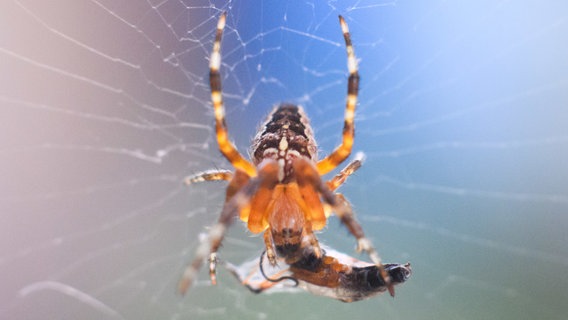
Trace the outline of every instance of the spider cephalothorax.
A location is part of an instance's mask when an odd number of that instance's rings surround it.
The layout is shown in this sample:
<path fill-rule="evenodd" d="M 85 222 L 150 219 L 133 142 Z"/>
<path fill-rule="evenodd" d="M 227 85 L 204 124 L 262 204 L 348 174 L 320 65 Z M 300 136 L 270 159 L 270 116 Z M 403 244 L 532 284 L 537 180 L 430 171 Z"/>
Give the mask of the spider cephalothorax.
<path fill-rule="evenodd" d="M 236 216 L 246 223 L 249 230 L 254 233 L 264 232 L 264 239 L 268 260 L 275 265 L 277 256 L 291 264 L 312 253 L 317 259 L 322 256 L 317 239 L 313 232 L 322 229 L 326 224 L 328 217 L 333 211 L 358 241 L 358 249 L 367 252 L 385 280 L 390 292 L 394 294 L 389 278 L 373 245 L 365 236 L 349 204 L 341 194 L 334 192 L 348 176 L 360 167 L 362 159 L 356 159 L 331 180 L 324 183 L 322 176 L 334 169 L 351 155 L 354 136 L 354 117 L 357 98 L 359 78 L 356 61 L 347 25 L 343 18 L 339 17 L 346 45 L 349 75 L 342 143 L 330 154 L 322 160 L 317 160 L 317 148 L 308 119 L 301 107 L 289 104 L 282 104 L 273 109 L 254 140 L 251 153 L 252 162 L 245 159 L 228 139 L 221 88 L 221 77 L 219 71 L 221 62 L 220 45 L 227 14 L 222 14 L 217 26 L 216 35 L 210 60 L 210 82 L 212 103 L 215 112 L 216 136 L 220 151 L 234 167 L 236 171 L 217 170 L 205 172 L 187 179 L 188 183 L 216 180 L 229 180 L 225 203 L 217 224 L 210 228 L 207 240 L 200 244 L 193 262 L 187 267 L 180 283 L 179 291 L 183 293 L 187 290 L 201 265 L 209 255 L 211 280 L 215 282 L 216 253 L 224 237 L 226 230 Z"/>

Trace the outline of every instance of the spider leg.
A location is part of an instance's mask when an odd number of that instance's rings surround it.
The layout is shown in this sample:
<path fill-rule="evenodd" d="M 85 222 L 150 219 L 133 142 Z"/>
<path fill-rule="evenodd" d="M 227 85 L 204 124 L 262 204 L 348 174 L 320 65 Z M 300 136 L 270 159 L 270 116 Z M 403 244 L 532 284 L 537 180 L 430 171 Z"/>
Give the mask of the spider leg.
<path fill-rule="evenodd" d="M 222 180 L 229 181 L 233 178 L 233 172 L 229 170 L 214 169 L 198 173 L 194 175 L 189 176 L 184 179 L 184 183 L 187 185 L 207 181 L 218 181 Z"/>
<path fill-rule="evenodd" d="M 346 46 L 348 71 L 349 71 L 347 97 L 342 142 L 332 153 L 317 163 L 317 170 L 320 175 L 323 175 L 332 170 L 345 160 L 351 153 L 354 137 L 354 120 L 359 84 L 359 77 L 357 63 L 348 28 L 346 23 L 342 16 L 339 16 L 340 23 L 342 30 Z"/>
<path fill-rule="evenodd" d="M 271 229 L 269 227 L 264 233 L 263 237 L 266 249 L 266 254 L 269 261 L 272 266 L 273 266 L 277 265 L 276 258 L 276 254 L 274 248 L 274 246 Z"/>
<path fill-rule="evenodd" d="M 362 152 L 356 154 L 356 158 L 352 161 L 343 169 L 335 176 L 330 180 L 326 182 L 327 185 L 331 191 L 334 191 L 342 185 L 346 180 L 350 176 L 361 167 L 365 156 Z"/>
<path fill-rule="evenodd" d="M 323 251 L 319 245 L 319 243 L 314 233 L 313 234 L 312 224 L 310 223 L 306 223 L 305 227 L 307 236 L 307 240 L 309 243 L 309 247 L 305 247 L 309 249 L 309 250 L 304 249 L 304 251 L 302 254 L 304 257 L 310 254 L 312 254 L 319 258 L 323 256 Z"/>
<path fill-rule="evenodd" d="M 232 180 L 233 176 L 233 172 L 227 170 L 213 169 L 190 176 L 189 176 L 184 179 L 184 184 L 188 185 L 200 182 L 209 181 L 216 181 L 223 180 L 228 181 Z M 210 254 L 209 261 L 210 278 L 212 283 L 216 285 L 216 273 L 217 257 L 215 252 Z"/>
<path fill-rule="evenodd" d="M 256 176 L 256 170 L 253 164 L 247 160 L 241 155 L 233 144 L 229 141 L 227 128 L 225 118 L 225 110 L 222 95 L 222 86 L 220 73 L 221 57 L 220 53 L 222 33 L 226 23 L 226 12 L 224 12 L 219 19 L 217 26 L 215 38 L 209 66 L 210 70 L 210 79 L 211 97 L 215 114 L 216 130 L 216 137 L 221 152 L 230 163 L 236 168 L 244 171 L 251 177 Z"/>
<path fill-rule="evenodd" d="M 359 252 L 363 251 L 368 254 L 371 260 L 379 269 L 380 275 L 384 280 L 390 294 L 390 295 L 394 297 L 394 288 L 390 278 L 383 265 L 382 261 L 371 240 L 364 236 L 364 232 L 361 226 L 355 218 L 355 215 L 350 204 L 342 194 L 334 194 L 337 201 L 335 205 L 332 204 L 334 211 L 342 223 L 346 226 L 349 231 L 357 240 L 357 251 Z"/>
<path fill-rule="evenodd" d="M 360 152 L 356 154 L 354 161 L 352 161 L 335 176 L 330 180 L 326 182 L 327 185 L 331 191 L 334 191 L 342 185 L 347 179 L 350 176 L 362 166 L 363 161 L 365 157 L 364 153 Z M 331 216 L 333 208 L 329 204 L 324 204 L 325 217 Z M 340 195 L 339 192 L 335 194 Z"/>
<path fill-rule="evenodd" d="M 232 175 L 233 179 L 231 179 L 226 191 L 226 197 L 225 204 L 231 200 L 235 194 L 244 188 L 250 181 L 250 177 L 244 172 L 238 169 Z M 211 282 L 214 286 L 216 283 L 216 266 L 218 261 L 217 256 L 216 250 L 211 252 L 208 260 L 209 262 L 209 271 Z M 248 210 L 248 206 L 240 208 L 241 215 L 243 212 Z"/>
<path fill-rule="evenodd" d="M 243 190 L 236 194 L 230 201 L 226 202 L 217 223 L 210 228 L 206 239 L 199 244 L 195 254 L 194 260 L 186 268 L 178 285 L 178 290 L 181 294 L 185 294 L 192 283 L 207 256 L 209 255 L 210 267 L 210 275 L 213 283 L 215 278 L 216 253 L 221 244 L 225 234 L 233 219 L 237 215 L 240 208 L 246 205 L 246 202 L 254 192 L 258 184 L 252 181 L 247 184 Z"/>
<path fill-rule="evenodd" d="M 209 254 L 210 270 L 210 277 L 215 284 L 216 253 L 220 246 L 228 228 L 232 223 L 234 217 L 238 216 L 239 212 L 248 208 L 251 199 L 259 189 L 268 188 L 273 184 L 277 184 L 277 178 L 271 179 L 272 176 L 277 176 L 278 164 L 274 161 L 268 161 L 267 163 L 259 165 L 260 169 L 260 176 L 250 179 L 243 171 L 237 170 L 233 179 L 227 189 L 226 201 L 217 223 L 210 228 L 206 240 L 200 243 L 197 248 L 194 260 L 186 268 L 178 285 L 178 290 L 181 294 L 185 294 L 190 286 L 206 258 Z"/>
<path fill-rule="evenodd" d="M 379 268 L 381 276 L 387 285 L 390 294 L 394 297 L 394 289 L 389 276 L 382 264 L 381 259 L 371 241 L 366 237 L 362 228 L 355 218 L 354 213 L 349 202 L 345 199 L 343 195 L 334 193 L 322 180 L 315 168 L 305 159 L 297 159 L 294 164 L 294 168 L 298 185 L 311 185 L 320 193 L 323 200 L 333 208 L 333 210 L 352 235 L 357 239 L 357 251 L 363 251 L 368 254 L 373 263 Z"/>

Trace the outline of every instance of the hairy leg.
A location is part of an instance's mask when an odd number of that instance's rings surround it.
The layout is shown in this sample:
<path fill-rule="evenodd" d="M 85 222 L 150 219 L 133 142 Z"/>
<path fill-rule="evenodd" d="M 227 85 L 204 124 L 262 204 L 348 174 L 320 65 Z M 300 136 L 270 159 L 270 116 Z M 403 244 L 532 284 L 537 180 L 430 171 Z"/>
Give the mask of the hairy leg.
<path fill-rule="evenodd" d="M 359 83 L 359 77 L 356 57 L 355 56 L 348 27 L 343 17 L 339 16 L 340 23 L 345 41 L 347 54 L 347 61 L 349 74 L 348 81 L 347 99 L 345 113 L 345 117 L 342 138 L 342 143 L 329 155 L 317 163 L 317 170 L 320 175 L 324 175 L 335 168 L 346 159 L 348 158 L 351 153 L 354 137 L 354 124 L 355 110 L 357 102 Z"/>
<path fill-rule="evenodd" d="M 191 264 L 187 266 L 177 288 L 182 295 L 187 291 L 205 260 L 209 255 L 210 267 L 210 275 L 213 282 L 215 281 L 216 254 L 224 238 L 226 231 L 240 211 L 250 206 L 251 198 L 261 189 L 268 188 L 277 182 L 277 178 L 278 164 L 274 161 L 270 161 L 260 165 L 259 175 L 251 179 L 242 171 L 238 170 L 228 187 L 226 201 L 217 223 L 210 228 L 206 240 L 200 243 L 196 251 L 195 257 Z"/>
<path fill-rule="evenodd" d="M 350 176 L 355 172 L 361 167 L 365 157 L 364 153 L 358 152 L 356 155 L 354 160 L 352 161 L 343 169 L 335 176 L 330 180 L 326 182 L 327 185 L 331 191 L 334 191 L 342 185 L 347 179 Z"/>
<path fill-rule="evenodd" d="M 198 173 L 194 175 L 189 176 L 184 179 L 184 184 L 188 185 L 201 182 L 210 181 L 219 181 L 223 180 L 226 181 L 230 181 L 233 177 L 233 171 L 227 170 L 213 169 Z"/>
<path fill-rule="evenodd" d="M 222 89 L 221 76 L 219 71 L 221 63 L 221 56 L 220 52 L 221 46 L 221 40 L 226 21 L 226 13 L 223 13 L 219 19 L 209 65 L 210 71 L 210 78 L 211 98 L 215 114 L 216 130 L 216 136 L 220 151 L 234 167 L 245 172 L 251 177 L 256 176 L 256 170 L 253 164 L 243 157 L 229 139 L 225 118 L 225 110 L 222 95 Z"/>

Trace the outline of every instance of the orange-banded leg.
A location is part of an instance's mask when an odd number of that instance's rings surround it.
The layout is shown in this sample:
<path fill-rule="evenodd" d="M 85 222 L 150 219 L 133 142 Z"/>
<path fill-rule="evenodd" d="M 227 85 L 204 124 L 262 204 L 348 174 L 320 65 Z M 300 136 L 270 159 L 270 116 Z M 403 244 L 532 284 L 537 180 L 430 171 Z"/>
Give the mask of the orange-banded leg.
<path fill-rule="evenodd" d="M 184 183 L 187 185 L 207 181 L 218 181 L 222 180 L 227 181 L 231 180 L 233 177 L 233 172 L 229 170 L 213 169 L 215 170 L 209 170 L 195 174 L 196 175 L 189 176 L 184 179 Z"/>
<path fill-rule="evenodd" d="M 252 177 L 256 176 L 256 171 L 255 166 L 241 155 L 233 144 L 229 141 L 227 128 L 225 118 L 225 110 L 223 102 L 221 76 L 219 71 L 221 63 L 221 56 L 220 52 L 222 35 L 226 22 L 226 12 L 224 12 L 219 19 L 217 26 L 215 38 L 209 66 L 210 70 L 210 78 L 211 98 L 214 110 L 216 126 L 216 136 L 220 151 L 235 168 L 242 170 Z"/>
<path fill-rule="evenodd" d="M 216 254 L 221 244 L 225 234 L 228 228 L 239 213 L 250 211 L 250 205 L 251 199 L 259 190 L 273 188 L 277 181 L 278 164 L 274 161 L 259 164 L 259 176 L 250 179 L 247 174 L 241 170 L 237 170 L 227 189 L 226 201 L 220 215 L 217 223 L 210 228 L 206 239 L 198 245 L 194 259 L 186 268 L 180 281 L 178 286 L 178 290 L 182 295 L 188 290 L 202 265 L 209 255 L 210 267 L 210 276 L 214 282 L 215 276 Z"/>
<path fill-rule="evenodd" d="M 340 186 L 344 184 L 348 177 L 358 170 L 362 165 L 365 156 L 363 152 L 358 152 L 356 155 L 354 160 L 352 161 L 335 176 L 330 180 L 326 182 L 327 185 L 331 191 L 337 190 Z M 330 217 L 333 210 L 331 206 L 326 203 L 324 207 L 326 217 Z M 344 196 L 340 193 L 336 193 L 337 196 L 342 197 Z"/>
<path fill-rule="evenodd" d="M 357 102 L 359 83 L 359 77 L 357 63 L 349 32 L 348 27 L 343 17 L 339 16 L 339 19 L 345 42 L 347 54 L 347 62 L 349 74 L 348 81 L 347 99 L 346 103 L 345 116 L 342 138 L 342 143 L 329 155 L 317 163 L 317 170 L 320 175 L 323 175 L 329 172 L 335 168 L 346 159 L 348 158 L 351 153 L 354 137 L 354 124 L 355 110 Z"/>
<path fill-rule="evenodd" d="M 321 179 L 319 174 L 309 161 L 297 159 L 295 163 L 294 168 L 299 186 L 310 185 L 320 194 L 323 200 L 333 208 L 333 210 L 352 235 L 357 239 L 357 251 L 363 251 L 368 254 L 373 263 L 379 268 L 381 276 L 387 285 L 390 294 L 394 297 L 394 288 L 387 273 L 382 264 L 381 259 L 371 241 L 366 237 L 360 224 L 356 221 L 354 213 L 349 203 L 342 195 L 333 193 L 327 185 Z"/>
<path fill-rule="evenodd" d="M 365 156 L 363 152 L 358 152 L 356 155 L 354 160 L 352 161 L 335 176 L 330 180 L 326 182 L 327 185 L 331 191 L 335 191 L 338 188 L 344 183 L 345 183 L 346 179 L 359 169 L 362 165 Z"/>

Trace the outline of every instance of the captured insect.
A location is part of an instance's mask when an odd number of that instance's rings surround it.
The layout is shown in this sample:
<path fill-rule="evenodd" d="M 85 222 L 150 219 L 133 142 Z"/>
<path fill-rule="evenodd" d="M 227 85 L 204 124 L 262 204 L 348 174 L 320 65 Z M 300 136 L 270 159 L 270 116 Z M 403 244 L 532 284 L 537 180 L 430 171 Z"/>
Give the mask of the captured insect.
<path fill-rule="evenodd" d="M 274 266 L 278 258 L 284 258 L 286 263 L 290 265 L 313 254 L 317 260 L 323 256 L 314 232 L 323 228 L 332 212 L 336 214 L 349 231 L 357 240 L 357 250 L 366 252 L 378 270 L 392 297 L 394 293 L 391 279 L 371 241 L 365 237 L 362 227 L 356 220 L 350 204 L 343 195 L 334 192 L 361 164 L 361 159 L 356 159 L 330 181 L 324 182 L 321 177 L 334 169 L 350 156 L 354 139 L 354 120 L 359 84 L 358 68 L 347 24 L 343 18 L 339 16 L 347 53 L 348 76 L 347 95 L 341 144 L 330 154 L 321 160 L 317 159 L 317 147 L 309 120 L 301 106 L 289 104 L 280 104 L 274 108 L 252 142 L 251 162 L 241 155 L 228 137 L 222 93 L 220 72 L 221 58 L 220 50 L 223 31 L 226 23 L 226 12 L 219 19 L 209 65 L 211 97 L 215 117 L 216 137 L 221 153 L 234 166 L 234 171 L 220 170 L 207 171 L 187 179 L 187 183 L 220 180 L 229 180 L 225 203 L 216 224 L 209 229 L 208 236 L 197 248 L 194 259 L 186 268 L 179 283 L 179 292 L 185 294 L 203 263 L 209 258 L 209 270 L 212 283 L 216 283 L 217 252 L 228 228 L 236 216 L 246 223 L 249 230 L 256 234 L 263 232 L 267 259 Z"/>
<path fill-rule="evenodd" d="M 354 302 L 370 298 L 387 291 L 387 285 L 380 275 L 380 271 L 377 266 L 354 258 L 325 246 L 323 258 L 318 259 L 313 255 L 309 255 L 289 266 L 280 260 L 277 266 L 267 265 L 264 261 L 264 252 L 260 257 L 244 263 L 238 266 L 226 263 L 226 268 L 246 287 L 254 293 L 270 293 L 292 291 L 299 289 L 309 292 L 315 295 L 324 296 L 346 302 Z M 410 278 L 412 271 L 410 264 L 384 264 L 383 267 L 390 277 L 392 285 L 399 285 L 405 282 Z"/>

